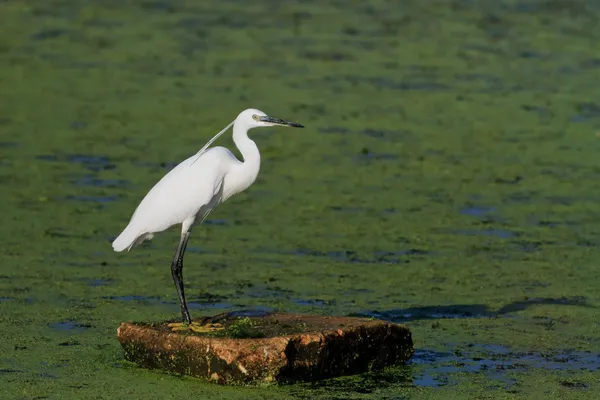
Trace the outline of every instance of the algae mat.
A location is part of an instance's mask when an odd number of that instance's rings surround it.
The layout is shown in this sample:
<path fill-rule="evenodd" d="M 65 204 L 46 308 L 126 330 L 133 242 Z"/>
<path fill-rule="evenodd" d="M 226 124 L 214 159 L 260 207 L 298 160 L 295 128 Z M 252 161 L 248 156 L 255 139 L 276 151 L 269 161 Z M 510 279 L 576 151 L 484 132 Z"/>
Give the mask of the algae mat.
<path fill-rule="evenodd" d="M 374 399 L 521 398 L 599 398 L 599 296 L 600 108 L 597 85 L 600 68 L 600 2 L 571 0 L 473 1 L 229 1 L 30 1 L 4 1 L 0 5 L 0 172 L 3 211 L 0 229 L 0 397 L 8 399 L 167 398 L 370 398 Z M 409 365 L 380 373 L 281 388 L 226 388 L 136 368 L 125 362 L 114 332 L 123 320 L 161 321 L 179 314 L 168 265 L 179 234 L 176 229 L 127 254 L 113 254 L 109 241 L 123 228 L 140 198 L 171 166 L 192 154 L 247 106 L 307 125 L 303 132 L 274 128 L 253 133 L 264 157 L 257 184 L 218 209 L 192 236 L 186 262 L 187 291 L 194 316 L 253 309 L 332 315 L 360 315 L 407 323 L 414 335 L 416 353 Z"/>

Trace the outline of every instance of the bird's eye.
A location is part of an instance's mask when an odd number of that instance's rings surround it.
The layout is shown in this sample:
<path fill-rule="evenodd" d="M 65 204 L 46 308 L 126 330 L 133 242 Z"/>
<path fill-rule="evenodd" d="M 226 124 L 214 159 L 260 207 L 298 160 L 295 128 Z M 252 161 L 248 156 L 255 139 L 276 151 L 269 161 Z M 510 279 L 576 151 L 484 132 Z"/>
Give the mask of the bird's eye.
<path fill-rule="evenodd" d="M 252 118 L 257 121 L 259 120 L 259 116 L 256 114 L 254 114 L 253 113 Z"/>

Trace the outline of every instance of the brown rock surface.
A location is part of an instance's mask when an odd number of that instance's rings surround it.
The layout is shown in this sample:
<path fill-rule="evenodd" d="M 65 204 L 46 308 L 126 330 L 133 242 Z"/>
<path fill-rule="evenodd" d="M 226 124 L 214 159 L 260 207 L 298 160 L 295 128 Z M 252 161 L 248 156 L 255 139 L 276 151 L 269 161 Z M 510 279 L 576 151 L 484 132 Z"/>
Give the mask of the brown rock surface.
<path fill-rule="evenodd" d="M 196 323 L 205 332 L 174 331 L 167 322 L 154 324 L 134 323 L 122 323 L 117 332 L 117 336 L 124 350 L 125 358 L 142 366 L 201 378 L 224 384 L 258 384 L 268 382 L 312 381 L 329 377 L 364 372 L 406 362 L 415 353 L 410 330 L 404 326 L 373 319 L 283 314 L 270 314 L 241 318 L 232 313 L 208 318 Z"/>

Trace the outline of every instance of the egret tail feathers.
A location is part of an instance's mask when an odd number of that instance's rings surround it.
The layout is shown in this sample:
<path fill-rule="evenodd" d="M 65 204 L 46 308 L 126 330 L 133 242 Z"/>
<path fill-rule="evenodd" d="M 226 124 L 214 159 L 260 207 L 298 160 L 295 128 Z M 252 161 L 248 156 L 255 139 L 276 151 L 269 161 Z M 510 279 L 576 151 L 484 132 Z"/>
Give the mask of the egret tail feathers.
<path fill-rule="evenodd" d="M 127 228 L 112 242 L 113 251 L 117 252 L 121 252 L 125 250 L 129 251 L 133 247 L 137 245 L 142 243 L 143 241 L 152 239 L 154 235 L 151 233 L 145 233 L 140 235 L 139 232 L 135 232 Z"/>

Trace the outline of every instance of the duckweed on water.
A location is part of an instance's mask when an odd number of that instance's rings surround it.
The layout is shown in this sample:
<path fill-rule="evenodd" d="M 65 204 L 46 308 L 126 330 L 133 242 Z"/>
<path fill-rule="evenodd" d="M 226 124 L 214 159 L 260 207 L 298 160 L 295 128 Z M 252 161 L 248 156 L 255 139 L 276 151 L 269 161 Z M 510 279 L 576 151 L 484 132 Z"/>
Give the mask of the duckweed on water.
<path fill-rule="evenodd" d="M 0 386 L 3 398 L 229 398 L 307 398 L 435 399 L 464 398 L 597 399 L 600 392 L 598 362 L 600 199 L 600 102 L 597 91 L 600 4 L 591 0 L 416 1 L 321 2 L 157 1 L 40 1 L 0 2 L 0 179 L 4 212 L 0 232 Z M 180 313 L 168 266 L 178 235 L 177 228 L 126 254 L 113 254 L 110 245 L 143 195 L 170 167 L 192 154 L 247 106 L 305 123 L 303 133 L 277 129 L 253 134 L 264 159 L 256 184 L 215 211 L 209 223 L 195 229 L 186 258 L 186 290 L 194 317 L 236 310 L 262 309 L 328 315 L 366 315 L 410 324 L 417 351 L 410 365 L 384 372 L 283 388 L 233 389 L 139 369 L 125 362 L 114 332 L 122 321 L 167 321 Z"/>

